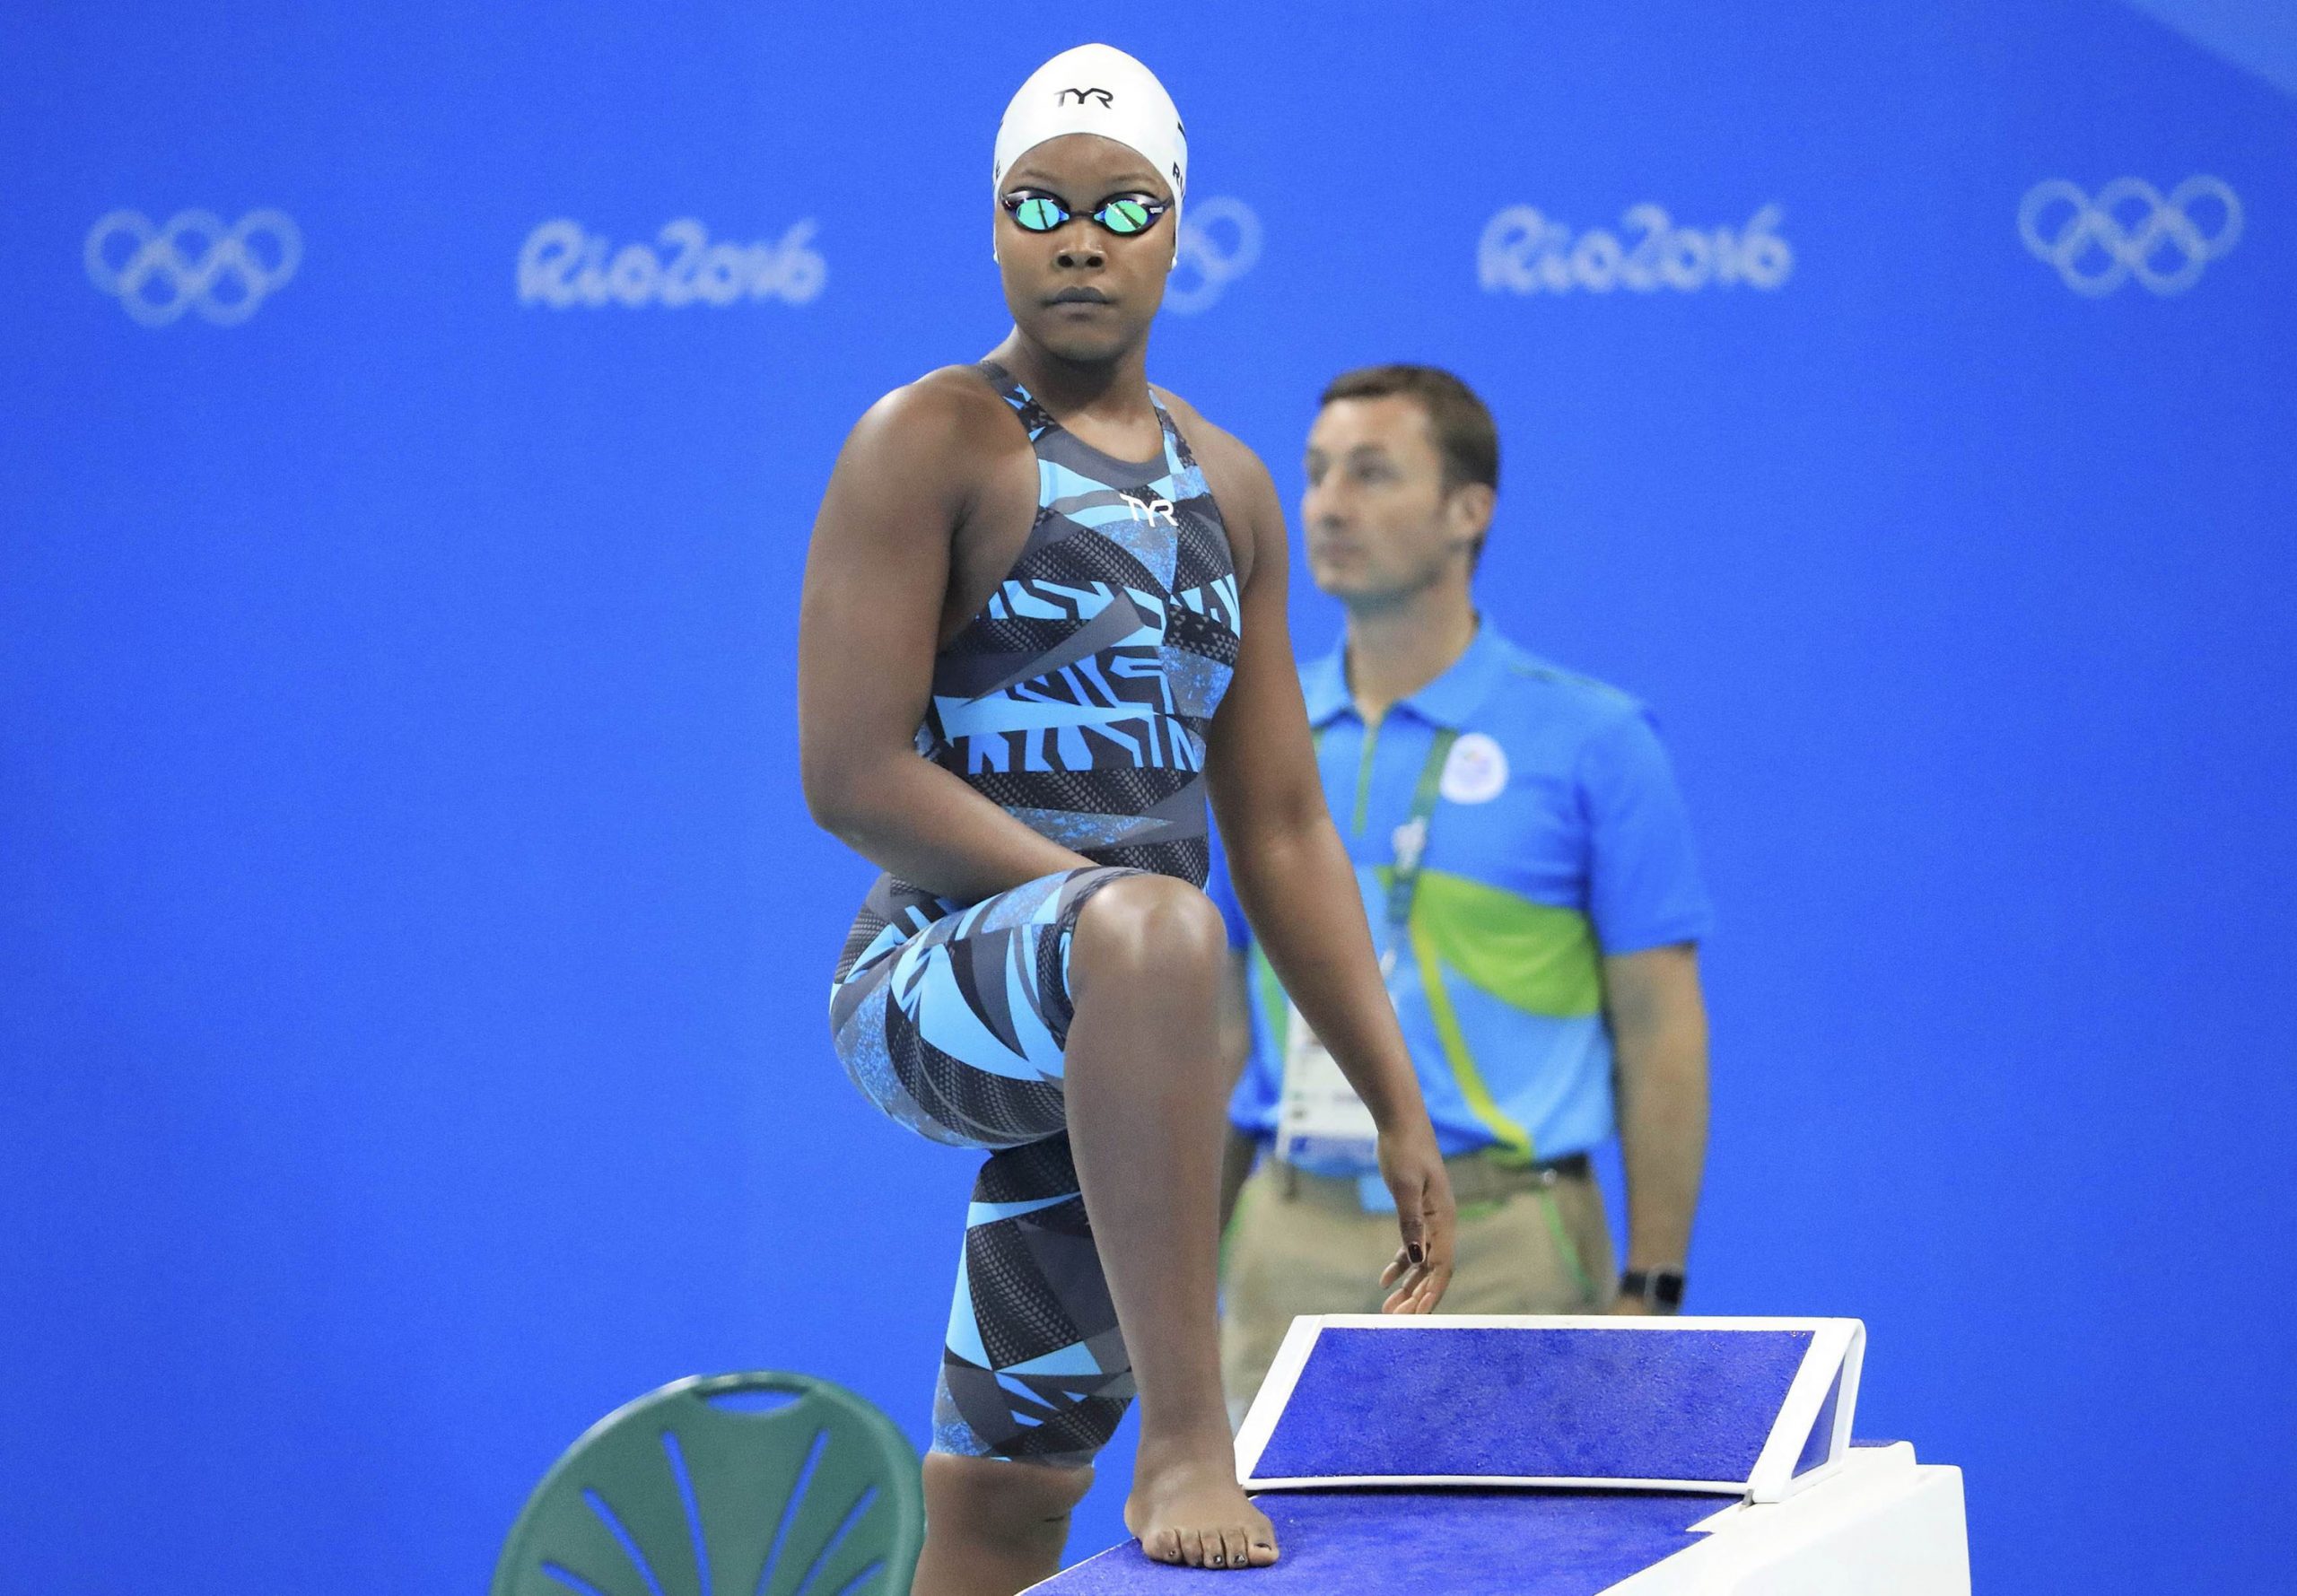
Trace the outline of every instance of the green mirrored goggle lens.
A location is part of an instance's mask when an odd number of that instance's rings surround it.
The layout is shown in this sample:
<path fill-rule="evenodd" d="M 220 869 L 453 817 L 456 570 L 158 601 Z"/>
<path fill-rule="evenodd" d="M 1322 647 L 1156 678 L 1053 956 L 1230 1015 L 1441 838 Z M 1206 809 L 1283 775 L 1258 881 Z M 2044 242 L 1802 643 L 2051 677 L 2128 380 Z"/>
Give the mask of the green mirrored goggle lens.
<path fill-rule="evenodd" d="M 1046 232 L 1054 230 L 1069 220 L 1069 214 L 1052 199 L 1041 196 L 1032 196 L 1023 200 L 1011 211 L 1017 223 L 1026 230 L 1035 232 Z"/>
<path fill-rule="evenodd" d="M 1133 199 L 1121 198 L 1109 202 L 1095 214 L 1095 220 L 1113 232 L 1122 235 L 1137 233 L 1146 229 L 1154 219 L 1154 214 L 1143 203 Z"/>

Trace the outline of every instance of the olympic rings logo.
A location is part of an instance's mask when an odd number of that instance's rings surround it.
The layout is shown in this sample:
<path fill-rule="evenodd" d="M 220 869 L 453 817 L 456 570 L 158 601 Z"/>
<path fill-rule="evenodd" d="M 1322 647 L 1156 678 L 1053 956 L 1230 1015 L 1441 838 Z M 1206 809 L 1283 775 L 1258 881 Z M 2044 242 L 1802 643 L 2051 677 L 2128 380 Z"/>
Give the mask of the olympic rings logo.
<path fill-rule="evenodd" d="M 204 210 L 182 211 L 157 228 L 140 213 L 119 209 L 98 220 L 84 241 L 83 258 L 89 278 L 97 290 L 118 298 L 130 317 L 145 327 L 165 327 L 192 310 L 215 325 L 233 325 L 250 318 L 265 299 L 293 277 L 302 257 L 302 240 L 293 220 L 277 210 L 253 211 L 228 228 L 217 215 Z"/>
<path fill-rule="evenodd" d="M 2226 255 L 2241 237 L 2245 219 L 2239 197 L 2228 185 L 2214 176 L 2196 175 L 2180 183 L 2165 199 L 2150 183 L 2132 177 L 2109 181 L 2093 198 L 2070 181 L 2050 179 L 2028 191 L 2018 210 L 2019 233 L 2031 254 L 2057 270 L 2068 287 L 2087 297 L 2104 297 L 2132 278 L 2158 296 L 2181 293 L 2197 283 L 2207 263 Z"/>
<path fill-rule="evenodd" d="M 1229 283 L 1251 271 L 1260 257 L 1262 239 L 1262 225 L 1254 212 L 1242 201 L 1225 196 L 1213 196 L 1184 205 L 1175 266 L 1167 283 L 1163 307 L 1181 314 L 1194 314 L 1208 309 L 1218 301 Z"/>

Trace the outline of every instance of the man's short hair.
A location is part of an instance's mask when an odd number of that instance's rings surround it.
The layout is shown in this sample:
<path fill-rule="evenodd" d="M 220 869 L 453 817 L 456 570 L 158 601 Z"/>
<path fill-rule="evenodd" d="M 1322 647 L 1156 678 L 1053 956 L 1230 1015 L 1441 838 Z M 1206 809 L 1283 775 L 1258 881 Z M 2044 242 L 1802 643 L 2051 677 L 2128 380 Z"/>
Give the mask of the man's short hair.
<path fill-rule="evenodd" d="M 1328 406 L 1337 401 L 1402 396 L 1416 399 L 1423 407 L 1443 462 L 1446 490 L 1474 482 L 1498 490 L 1500 451 L 1496 428 L 1487 406 L 1466 383 L 1448 371 L 1427 365 L 1395 363 L 1355 369 L 1334 379 L 1321 394 L 1320 406 Z"/>

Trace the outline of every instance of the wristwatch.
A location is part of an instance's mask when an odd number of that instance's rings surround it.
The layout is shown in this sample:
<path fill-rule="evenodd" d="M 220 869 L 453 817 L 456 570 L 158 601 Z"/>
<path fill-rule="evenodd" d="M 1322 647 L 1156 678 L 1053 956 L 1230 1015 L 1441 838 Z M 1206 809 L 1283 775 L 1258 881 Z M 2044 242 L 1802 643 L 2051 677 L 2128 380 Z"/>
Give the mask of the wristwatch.
<path fill-rule="evenodd" d="M 1658 1313 L 1673 1313 L 1680 1308 L 1685 1288 L 1685 1277 L 1681 1271 L 1673 1269 L 1632 1270 L 1622 1272 L 1619 1284 L 1620 1295 L 1624 1297 L 1640 1299 L 1648 1309 Z"/>

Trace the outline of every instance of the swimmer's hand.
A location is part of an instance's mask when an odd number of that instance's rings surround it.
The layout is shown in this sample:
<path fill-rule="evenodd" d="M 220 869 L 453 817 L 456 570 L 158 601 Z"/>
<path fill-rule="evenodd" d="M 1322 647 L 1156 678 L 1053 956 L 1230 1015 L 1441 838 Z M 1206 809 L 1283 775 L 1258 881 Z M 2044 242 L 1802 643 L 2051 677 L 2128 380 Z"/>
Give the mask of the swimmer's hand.
<path fill-rule="evenodd" d="M 1382 1312 L 1393 1314 L 1433 1313 L 1445 1293 L 1453 1269 L 1455 1209 L 1446 1172 L 1431 1128 L 1423 1118 L 1414 1126 L 1381 1134 L 1377 1147 L 1381 1173 L 1394 1199 L 1402 1244 L 1379 1280 L 1390 1291 Z"/>

